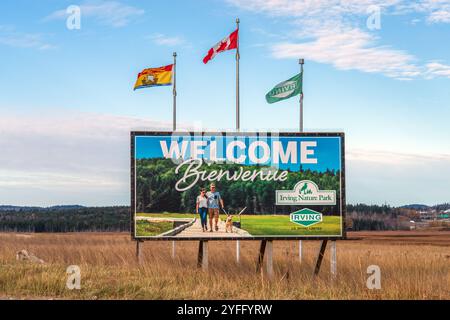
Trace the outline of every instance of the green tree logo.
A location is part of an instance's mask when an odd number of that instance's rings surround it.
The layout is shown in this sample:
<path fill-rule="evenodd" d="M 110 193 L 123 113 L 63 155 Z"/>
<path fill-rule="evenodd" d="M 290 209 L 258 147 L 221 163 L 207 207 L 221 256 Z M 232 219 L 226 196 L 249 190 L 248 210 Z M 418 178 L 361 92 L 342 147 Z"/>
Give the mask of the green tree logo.
<path fill-rule="evenodd" d="M 308 189 L 308 182 L 305 182 L 301 188 L 299 192 L 299 194 L 307 195 L 308 194 L 312 194 L 312 190 L 310 189 Z"/>

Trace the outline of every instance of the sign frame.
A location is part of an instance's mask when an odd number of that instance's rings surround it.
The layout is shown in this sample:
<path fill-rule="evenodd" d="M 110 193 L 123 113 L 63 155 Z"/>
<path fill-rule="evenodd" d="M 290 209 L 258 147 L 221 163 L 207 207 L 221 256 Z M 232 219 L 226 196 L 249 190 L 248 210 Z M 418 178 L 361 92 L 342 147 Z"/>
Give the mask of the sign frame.
<path fill-rule="evenodd" d="M 234 241 L 238 240 L 249 241 L 298 240 L 327 240 L 334 241 L 347 239 L 346 224 L 346 202 L 345 157 L 345 132 L 278 132 L 274 133 L 270 132 L 220 131 L 195 132 L 191 131 L 181 132 L 182 131 L 130 131 L 130 187 L 131 192 L 130 225 L 130 229 L 131 239 L 138 242 L 145 241 L 221 241 L 225 240 Z M 290 236 L 276 236 L 228 237 L 181 237 L 177 238 L 173 237 L 137 237 L 135 233 L 136 231 L 135 225 L 136 219 L 136 199 L 135 172 L 136 168 L 135 163 L 135 138 L 138 136 L 166 136 L 171 134 L 178 135 L 202 136 L 205 135 L 220 135 L 224 136 L 228 135 L 243 136 L 260 136 L 269 137 L 273 136 L 284 137 L 340 137 L 341 168 L 340 191 L 340 197 L 341 219 L 342 231 L 340 236 L 300 236 L 296 235 Z"/>

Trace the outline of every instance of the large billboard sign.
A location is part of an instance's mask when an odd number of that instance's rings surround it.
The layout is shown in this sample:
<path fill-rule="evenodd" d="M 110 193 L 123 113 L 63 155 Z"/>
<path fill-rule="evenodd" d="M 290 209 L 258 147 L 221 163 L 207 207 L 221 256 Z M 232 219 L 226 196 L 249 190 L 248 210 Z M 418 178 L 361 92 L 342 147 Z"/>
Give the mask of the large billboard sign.
<path fill-rule="evenodd" d="M 302 239 L 345 239 L 345 184 L 344 133 L 268 133 L 220 132 L 207 133 L 149 132 L 131 132 L 131 180 L 132 238 L 143 240 L 171 240 Z"/>

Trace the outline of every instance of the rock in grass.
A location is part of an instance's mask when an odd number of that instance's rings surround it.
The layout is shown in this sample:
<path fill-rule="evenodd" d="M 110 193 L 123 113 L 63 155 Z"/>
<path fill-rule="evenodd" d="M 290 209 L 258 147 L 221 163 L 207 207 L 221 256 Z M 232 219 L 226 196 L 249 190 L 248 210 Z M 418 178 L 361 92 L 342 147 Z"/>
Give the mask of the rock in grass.
<path fill-rule="evenodd" d="M 16 253 L 16 260 L 21 261 L 28 261 L 34 263 L 41 264 L 45 264 L 44 260 L 41 259 L 34 255 L 35 254 L 30 253 L 26 250 L 21 250 Z"/>

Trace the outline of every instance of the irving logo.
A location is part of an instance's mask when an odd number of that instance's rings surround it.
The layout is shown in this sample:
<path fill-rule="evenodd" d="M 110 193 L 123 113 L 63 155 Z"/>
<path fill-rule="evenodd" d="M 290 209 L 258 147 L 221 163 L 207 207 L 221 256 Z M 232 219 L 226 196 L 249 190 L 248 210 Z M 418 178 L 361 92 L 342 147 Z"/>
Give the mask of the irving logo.
<path fill-rule="evenodd" d="M 276 190 L 276 205 L 336 205 L 336 190 L 319 190 L 317 184 L 312 181 L 308 180 L 302 180 L 295 185 L 293 190 Z"/>
<path fill-rule="evenodd" d="M 297 224 L 307 227 L 317 223 L 322 222 L 322 214 L 316 211 L 309 209 L 306 208 L 301 210 L 294 212 L 290 214 L 290 221 Z"/>

